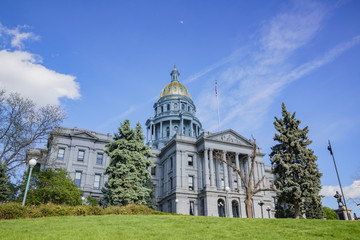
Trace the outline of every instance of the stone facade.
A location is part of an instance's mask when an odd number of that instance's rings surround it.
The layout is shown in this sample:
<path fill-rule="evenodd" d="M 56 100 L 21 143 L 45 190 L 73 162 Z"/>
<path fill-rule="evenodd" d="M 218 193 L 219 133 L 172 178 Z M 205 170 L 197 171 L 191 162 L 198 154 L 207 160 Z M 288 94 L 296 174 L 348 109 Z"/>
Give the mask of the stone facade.
<path fill-rule="evenodd" d="M 101 189 L 107 180 L 107 176 L 104 173 L 107 167 L 110 162 L 110 158 L 104 153 L 105 145 L 110 142 L 112 136 L 109 134 L 104 134 L 78 128 L 72 128 L 58 127 L 55 132 L 51 134 L 47 145 L 47 149 L 30 149 L 27 153 L 28 161 L 31 157 L 37 159 L 40 169 L 49 168 L 64 168 L 69 172 L 70 176 L 84 193 L 84 196 L 92 196 L 98 199 L 102 194 Z"/>
<path fill-rule="evenodd" d="M 188 215 L 246 217 L 244 187 L 240 178 L 232 169 L 218 160 L 219 157 L 229 156 L 233 164 L 243 172 L 245 177 L 249 171 L 249 157 L 252 153 L 253 143 L 233 130 L 228 130 L 215 133 L 205 132 L 200 121 L 196 117 L 196 108 L 186 87 L 179 82 L 179 73 L 175 66 L 171 74 L 171 82 L 164 87 L 160 94 L 159 100 L 154 104 L 154 117 L 150 117 L 146 122 L 146 131 L 147 143 L 155 157 L 151 158 L 156 167 L 150 169 L 155 187 L 155 195 L 157 206 L 157 210 Z M 49 140 L 48 150 L 32 149 L 28 154 L 28 158 L 37 157 L 42 167 L 63 168 L 67 169 L 84 194 L 96 197 L 101 196 L 101 188 L 107 179 L 103 174 L 111 159 L 104 153 L 105 145 L 111 140 L 111 136 L 83 129 L 73 128 L 58 128 L 57 133 L 52 135 Z M 274 218 L 274 192 L 259 192 L 253 199 L 253 217 Z M 253 182 L 265 177 L 261 187 L 266 188 L 273 184 L 273 177 L 270 166 L 265 165 L 263 159 L 264 155 L 259 147 L 257 155 Z"/>

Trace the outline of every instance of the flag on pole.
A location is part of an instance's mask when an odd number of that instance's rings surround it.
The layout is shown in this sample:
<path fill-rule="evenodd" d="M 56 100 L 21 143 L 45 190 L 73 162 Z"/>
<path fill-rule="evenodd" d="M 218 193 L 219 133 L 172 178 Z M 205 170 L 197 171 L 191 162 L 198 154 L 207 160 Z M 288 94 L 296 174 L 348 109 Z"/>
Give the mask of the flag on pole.
<path fill-rule="evenodd" d="M 330 139 L 328 145 L 328 150 L 329 150 L 331 155 L 333 155 L 332 148 L 331 149 Z"/>
<path fill-rule="evenodd" d="M 217 97 L 217 80 L 215 80 L 215 93 Z"/>

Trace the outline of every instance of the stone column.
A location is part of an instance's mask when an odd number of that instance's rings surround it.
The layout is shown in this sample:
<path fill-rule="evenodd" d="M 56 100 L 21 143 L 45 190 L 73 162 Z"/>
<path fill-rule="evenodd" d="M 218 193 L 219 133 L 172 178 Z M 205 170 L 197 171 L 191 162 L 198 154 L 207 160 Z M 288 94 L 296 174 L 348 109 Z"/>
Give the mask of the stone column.
<path fill-rule="evenodd" d="M 205 148 L 204 157 L 204 177 L 205 179 L 204 184 L 205 182 L 205 187 L 208 187 L 209 185 L 209 175 L 208 160 L 209 162 L 208 157 L 208 150 L 210 149 Z"/>
<path fill-rule="evenodd" d="M 170 130 L 170 134 L 169 138 L 170 138 L 174 135 L 171 134 L 173 133 L 172 128 L 172 120 L 169 120 L 170 124 L 169 123 Z"/>
<path fill-rule="evenodd" d="M 160 123 L 160 131 L 159 138 L 162 139 L 163 138 L 163 134 L 162 121 Z"/>
<path fill-rule="evenodd" d="M 224 169 L 224 177 L 225 189 L 227 185 L 228 187 L 229 185 L 228 172 L 228 168 L 227 164 L 223 163 Z M 226 151 L 223 151 L 223 158 L 226 162 Z"/>
<path fill-rule="evenodd" d="M 210 149 L 210 160 L 209 158 L 210 164 L 210 186 L 214 187 L 215 185 L 215 176 L 213 157 L 213 149 Z"/>
<path fill-rule="evenodd" d="M 183 170 L 181 162 L 181 153 L 178 149 L 175 153 L 173 161 L 174 161 L 175 165 L 176 180 L 175 185 L 177 190 L 178 189 L 182 188 L 182 181 L 181 183 L 182 177 L 182 172 Z"/>
<path fill-rule="evenodd" d="M 190 136 L 191 136 L 195 135 L 193 133 L 193 122 L 191 119 L 190 128 Z"/>
<path fill-rule="evenodd" d="M 235 153 L 235 157 L 236 167 L 238 170 L 242 170 L 240 169 L 239 158 L 239 153 Z M 241 179 L 238 173 L 236 173 L 237 185 L 238 190 L 240 190 L 241 186 Z"/>
<path fill-rule="evenodd" d="M 216 177 L 216 187 L 219 187 L 219 189 L 221 184 L 220 182 L 221 178 L 220 180 L 220 161 L 217 159 L 215 159 L 216 169 L 216 173 L 215 171 Z"/>

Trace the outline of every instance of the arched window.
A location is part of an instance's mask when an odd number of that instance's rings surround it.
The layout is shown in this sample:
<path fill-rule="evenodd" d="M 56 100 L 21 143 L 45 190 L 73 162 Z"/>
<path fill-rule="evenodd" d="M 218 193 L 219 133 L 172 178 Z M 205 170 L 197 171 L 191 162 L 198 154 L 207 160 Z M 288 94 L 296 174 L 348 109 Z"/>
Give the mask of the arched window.
<path fill-rule="evenodd" d="M 223 199 L 219 199 L 217 202 L 218 207 L 218 211 L 219 217 L 225 217 L 225 203 Z"/>
<path fill-rule="evenodd" d="M 167 104 L 167 111 L 170 111 L 170 104 Z"/>
<path fill-rule="evenodd" d="M 232 203 L 232 213 L 234 218 L 239 218 L 239 205 L 237 201 L 235 200 L 233 200 Z"/>
<path fill-rule="evenodd" d="M 180 106 L 182 106 L 181 109 L 184 110 L 185 110 L 185 104 L 184 103 Z"/>
<path fill-rule="evenodd" d="M 170 135 L 170 127 L 166 127 L 166 136 L 169 137 Z"/>
<path fill-rule="evenodd" d="M 178 109 L 178 104 L 176 102 L 174 105 L 174 110 L 177 111 Z"/>
<path fill-rule="evenodd" d="M 164 109 L 162 105 L 161 108 L 161 113 L 164 112 Z"/>

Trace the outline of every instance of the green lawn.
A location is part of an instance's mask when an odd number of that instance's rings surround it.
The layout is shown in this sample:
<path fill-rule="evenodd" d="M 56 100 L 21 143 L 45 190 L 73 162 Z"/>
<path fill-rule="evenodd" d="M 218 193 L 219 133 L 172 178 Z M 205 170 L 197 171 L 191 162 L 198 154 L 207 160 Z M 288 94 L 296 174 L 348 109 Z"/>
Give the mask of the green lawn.
<path fill-rule="evenodd" d="M 199 239 L 285 239 L 289 240 L 296 239 L 360 239 L 360 222 L 350 221 L 326 220 L 306 220 L 284 219 L 244 219 L 205 217 L 199 217 L 168 215 L 104 215 L 106 216 L 55 217 L 32 219 L 10 220 L 0 220 L 0 239 L 79 239 L 83 240 L 92 239 Z"/>

